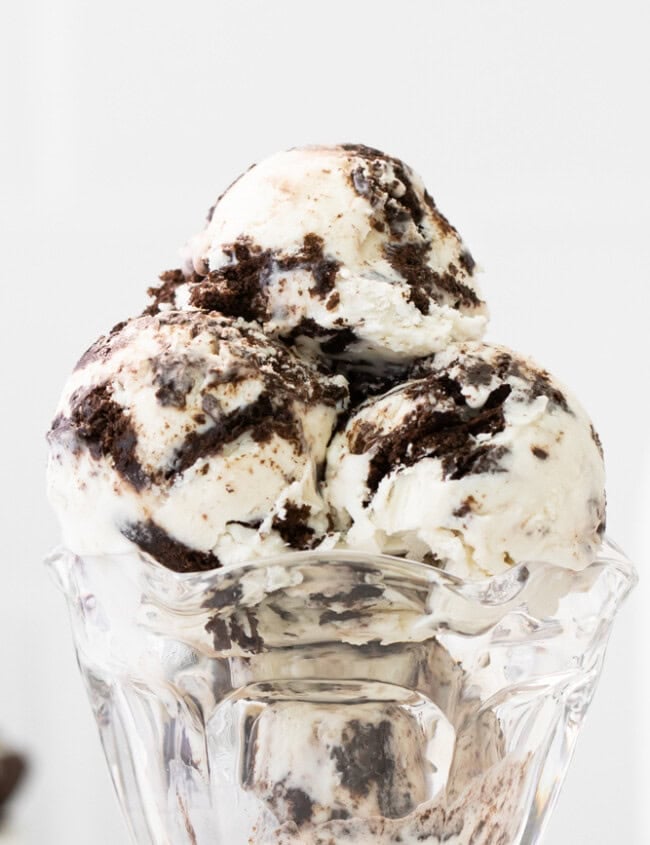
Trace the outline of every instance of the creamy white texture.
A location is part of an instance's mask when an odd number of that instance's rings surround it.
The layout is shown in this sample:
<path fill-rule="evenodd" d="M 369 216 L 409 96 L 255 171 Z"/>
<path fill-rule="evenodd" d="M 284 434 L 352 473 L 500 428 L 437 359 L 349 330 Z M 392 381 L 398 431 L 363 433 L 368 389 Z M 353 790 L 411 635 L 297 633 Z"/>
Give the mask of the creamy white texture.
<path fill-rule="evenodd" d="M 426 756 L 427 737 L 416 717 L 394 703 L 310 704 L 299 701 L 283 701 L 268 705 L 255 719 L 248 758 L 245 762 L 244 788 L 251 790 L 280 821 L 301 814 L 312 824 L 326 822 L 345 813 L 362 818 L 376 816 L 402 818 L 429 798 L 432 767 Z M 449 743 L 447 766 L 450 762 L 453 745 L 453 731 Z"/>
<path fill-rule="evenodd" d="M 50 436 L 49 495 L 60 520 L 65 544 L 78 554 L 120 553 L 133 549 L 133 542 L 150 551 L 137 537 L 152 523 L 176 544 L 216 556 L 215 565 L 283 551 L 287 545 L 276 528 L 287 516 L 287 508 L 302 508 L 305 531 L 316 541 L 327 529 L 327 518 L 315 477 L 346 393 L 342 377 L 321 377 L 286 350 L 240 322 L 193 313 L 139 318 L 93 346 L 67 383 Z"/>
<path fill-rule="evenodd" d="M 354 273 L 378 272 L 388 277 L 395 274 L 383 251 L 391 233 L 379 231 L 373 224 L 379 217 L 380 210 L 354 188 L 355 170 L 364 168 L 365 159 L 352 148 L 314 146 L 279 152 L 255 165 L 234 182 L 218 201 L 204 231 L 188 243 L 187 254 L 196 270 L 205 270 L 204 261 L 214 270 L 226 261 L 220 247 L 246 236 L 265 249 L 296 251 L 301 248 L 305 234 L 312 232 L 323 238 L 326 253 Z M 400 163 L 411 182 L 423 214 L 422 229 L 435 243 L 429 261 L 433 269 L 444 271 L 450 262 L 458 259 L 461 249 L 460 238 L 439 215 L 428 209 L 425 214 L 424 186 L 413 170 Z M 399 198 L 406 190 L 390 159 L 377 156 L 382 186 Z M 421 238 L 423 233 L 410 218 L 404 221 L 404 238 Z"/>
<path fill-rule="evenodd" d="M 244 243 L 268 256 L 257 282 L 265 301 L 263 312 L 257 315 L 267 333 L 282 337 L 347 330 L 355 336 L 334 354 L 350 359 L 404 360 L 438 351 L 451 341 L 480 338 L 488 317 L 472 274 L 474 265 L 457 232 L 438 211 L 418 176 L 400 161 L 360 146 L 295 148 L 272 156 L 244 173 L 219 199 L 203 232 L 191 239 L 185 251 L 187 273 L 222 273 L 242 261 L 233 255 L 233 244 Z M 323 282 L 322 267 L 303 261 L 306 239 L 317 238 L 332 276 Z M 190 284 L 177 288 L 175 307 L 186 307 L 192 300 Z M 222 278 L 217 285 L 233 289 Z M 305 321 L 313 322 L 305 331 Z"/>
<path fill-rule="evenodd" d="M 403 555 L 413 559 L 428 560 L 462 577 L 484 577 L 504 571 L 516 561 L 539 560 L 579 570 L 591 563 L 601 542 L 605 507 L 603 459 L 590 420 L 578 402 L 535 364 L 501 347 L 469 344 L 448 349 L 419 370 L 421 377 L 363 405 L 334 440 L 328 452 L 327 495 L 349 548 Z M 392 435 L 393 454 L 380 455 Z"/>

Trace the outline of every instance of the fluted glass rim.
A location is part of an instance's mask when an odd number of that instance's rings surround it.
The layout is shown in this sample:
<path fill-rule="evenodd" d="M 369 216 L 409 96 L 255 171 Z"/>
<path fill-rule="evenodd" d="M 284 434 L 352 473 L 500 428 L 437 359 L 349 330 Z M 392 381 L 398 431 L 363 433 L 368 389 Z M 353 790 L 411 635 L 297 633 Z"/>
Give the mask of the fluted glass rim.
<path fill-rule="evenodd" d="M 238 580 L 253 573 L 268 573 L 278 569 L 284 570 L 319 564 L 356 566 L 360 568 L 379 569 L 384 576 L 402 577 L 411 583 L 430 588 L 436 585 L 470 602 L 494 607 L 511 604 L 528 586 L 532 578 L 541 572 L 558 573 L 564 578 L 579 581 L 585 574 L 606 566 L 620 575 L 622 583 L 621 602 L 638 583 L 638 573 L 634 564 L 614 541 L 605 536 L 597 554 L 589 566 L 581 569 L 574 569 L 542 560 L 524 560 L 514 564 L 504 572 L 483 578 L 462 578 L 433 565 L 403 557 L 340 548 L 305 551 L 291 551 L 277 555 L 230 564 L 204 571 L 180 572 L 167 568 L 149 556 L 138 551 L 131 553 L 92 555 L 78 555 L 63 545 L 56 546 L 45 558 L 45 564 L 55 573 L 55 579 L 63 592 L 67 592 L 67 586 L 58 566 L 62 559 L 121 561 L 135 559 L 141 567 L 139 573 L 151 589 L 163 588 L 168 598 L 174 593 L 185 600 L 199 596 L 225 580 Z"/>

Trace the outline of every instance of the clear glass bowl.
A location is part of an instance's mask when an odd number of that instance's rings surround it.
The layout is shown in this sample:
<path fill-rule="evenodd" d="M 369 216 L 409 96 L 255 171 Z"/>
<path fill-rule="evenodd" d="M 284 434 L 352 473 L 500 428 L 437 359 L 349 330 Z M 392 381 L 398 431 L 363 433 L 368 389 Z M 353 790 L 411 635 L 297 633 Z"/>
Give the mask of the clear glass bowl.
<path fill-rule="evenodd" d="M 394 558 L 345 552 L 299 553 L 206 573 L 179 575 L 135 555 L 82 559 L 60 549 L 48 559 L 68 600 L 76 648 L 114 783 L 134 841 L 140 845 L 305 845 L 411 843 L 458 845 L 530 845 L 539 841 L 597 682 L 613 618 L 635 581 L 634 567 L 609 543 L 590 567 L 578 573 L 537 562 L 516 565 L 506 574 L 481 582 L 464 582 L 430 566 Z"/>

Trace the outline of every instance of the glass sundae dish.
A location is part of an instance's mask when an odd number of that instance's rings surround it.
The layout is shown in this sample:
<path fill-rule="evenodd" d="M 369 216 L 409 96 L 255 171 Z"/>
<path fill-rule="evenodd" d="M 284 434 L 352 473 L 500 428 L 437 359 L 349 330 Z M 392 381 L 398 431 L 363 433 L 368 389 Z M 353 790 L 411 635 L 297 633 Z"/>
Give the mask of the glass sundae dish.
<path fill-rule="evenodd" d="M 177 575 L 131 556 L 81 559 L 63 551 L 51 559 L 69 600 L 77 652 L 117 792 L 135 843 L 474 843 L 537 843 L 569 763 L 574 743 L 597 682 L 612 621 L 634 580 L 633 569 L 619 552 L 606 544 L 596 561 L 579 573 L 540 563 L 522 564 L 481 584 L 461 580 L 424 564 L 359 553 L 299 553 L 201 574 Z"/>
<path fill-rule="evenodd" d="M 77 652 L 120 802 L 137 845 L 231 845 L 365 843 L 508 845 L 539 842 L 599 675 L 613 618 L 636 578 L 621 552 L 605 539 L 604 468 L 599 437 L 578 401 L 547 372 L 514 351 L 480 341 L 488 316 L 475 284 L 475 262 L 408 166 L 365 146 L 292 150 L 258 165 L 231 186 L 212 209 L 204 231 L 189 242 L 184 268 L 163 274 L 145 314 L 117 326 L 85 353 L 67 384 L 50 433 L 49 489 L 66 544 L 49 559 L 68 601 Z"/>

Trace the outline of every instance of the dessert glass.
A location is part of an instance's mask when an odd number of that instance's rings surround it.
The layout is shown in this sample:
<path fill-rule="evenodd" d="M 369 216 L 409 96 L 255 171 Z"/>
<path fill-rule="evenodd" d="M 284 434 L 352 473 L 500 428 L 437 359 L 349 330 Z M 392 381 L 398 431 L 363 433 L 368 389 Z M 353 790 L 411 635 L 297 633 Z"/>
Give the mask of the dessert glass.
<path fill-rule="evenodd" d="M 557 795 L 599 676 L 613 619 L 636 579 L 633 567 L 615 546 L 605 542 L 595 563 L 578 573 L 541 562 L 519 563 L 503 575 L 480 582 L 463 581 L 427 565 L 396 558 L 341 551 L 298 553 L 202 573 L 176 574 L 137 555 L 79 558 L 57 549 L 48 560 L 68 601 L 77 653 L 114 783 L 133 841 L 139 845 L 306 845 L 402 843 L 509 845 L 538 843 Z"/>

